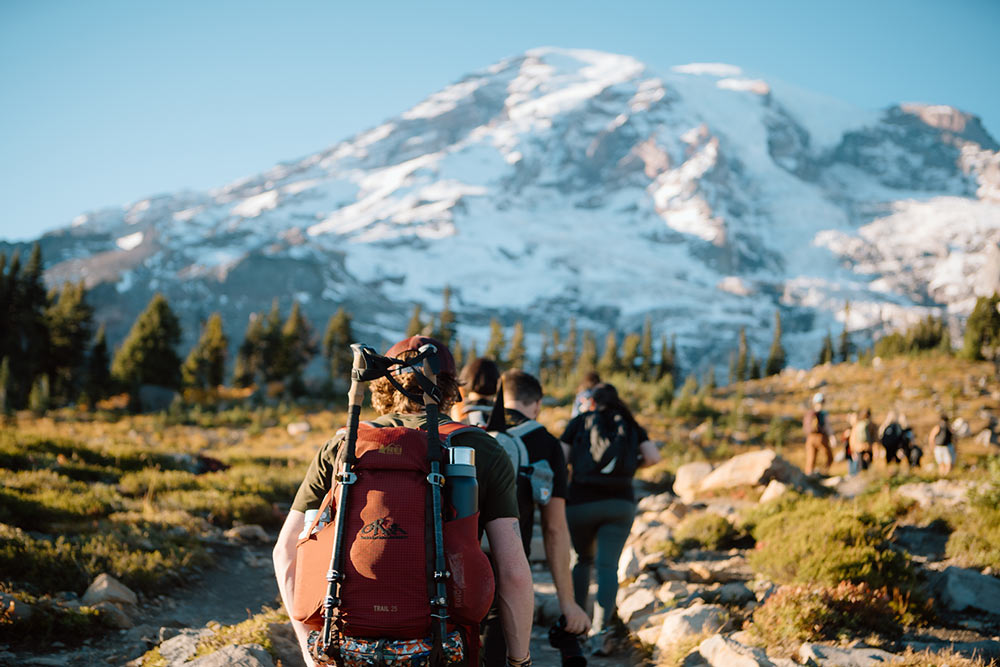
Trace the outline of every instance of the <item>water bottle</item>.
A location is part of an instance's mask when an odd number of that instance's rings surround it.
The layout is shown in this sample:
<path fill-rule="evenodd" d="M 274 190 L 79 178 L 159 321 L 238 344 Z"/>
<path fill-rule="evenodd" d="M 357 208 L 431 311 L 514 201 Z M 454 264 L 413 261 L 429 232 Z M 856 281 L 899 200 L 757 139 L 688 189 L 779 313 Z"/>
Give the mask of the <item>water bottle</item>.
<path fill-rule="evenodd" d="M 475 514 L 478 510 L 478 486 L 475 467 L 475 450 L 469 447 L 449 447 L 448 452 L 448 462 L 445 466 L 445 495 L 448 508 L 446 512 L 446 520 L 457 520 Z"/>

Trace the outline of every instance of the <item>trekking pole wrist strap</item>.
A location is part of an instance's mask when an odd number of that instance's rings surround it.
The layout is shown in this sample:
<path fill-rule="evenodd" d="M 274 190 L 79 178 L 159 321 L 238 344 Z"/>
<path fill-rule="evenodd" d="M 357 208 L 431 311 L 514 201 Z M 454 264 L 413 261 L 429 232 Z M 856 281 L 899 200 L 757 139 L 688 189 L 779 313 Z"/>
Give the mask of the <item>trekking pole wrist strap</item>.
<path fill-rule="evenodd" d="M 523 658 L 517 659 L 512 657 L 508 655 L 506 658 L 506 663 L 507 667 L 532 667 L 532 662 L 531 658 L 530 653 Z"/>

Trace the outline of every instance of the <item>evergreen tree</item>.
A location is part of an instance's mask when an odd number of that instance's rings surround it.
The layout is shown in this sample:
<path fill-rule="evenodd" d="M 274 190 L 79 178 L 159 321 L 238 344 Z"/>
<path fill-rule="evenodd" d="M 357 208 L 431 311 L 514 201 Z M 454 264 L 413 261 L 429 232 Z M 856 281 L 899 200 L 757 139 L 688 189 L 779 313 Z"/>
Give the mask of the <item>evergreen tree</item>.
<path fill-rule="evenodd" d="M 259 313 L 250 313 L 248 323 L 243 340 L 238 348 L 233 371 L 233 386 L 244 388 L 254 385 L 258 377 L 263 371 L 262 367 L 261 350 L 263 346 L 264 331 L 262 319 Z"/>
<path fill-rule="evenodd" d="M 577 366 L 578 354 L 578 332 L 575 318 L 571 318 L 569 328 L 566 339 L 563 346 L 560 365 L 563 378 L 568 377 Z"/>
<path fill-rule="evenodd" d="M 617 337 L 617 333 L 611 329 L 606 336 L 604 348 L 602 355 L 598 363 L 598 371 L 605 379 L 619 370 L 620 366 Z"/>
<path fill-rule="evenodd" d="M 451 293 L 450 287 L 446 285 L 443 290 L 442 295 L 443 300 L 442 309 L 439 315 L 437 325 L 432 333 L 433 337 L 449 347 L 454 339 L 456 331 L 455 316 L 450 307 Z"/>
<path fill-rule="evenodd" d="M 27 405 L 33 379 L 45 372 L 49 356 L 47 347 L 49 339 L 45 316 L 48 305 L 48 297 L 42 279 L 42 265 L 40 247 L 35 243 L 27 265 L 22 268 L 20 252 L 14 251 L 6 268 L 6 274 L 2 280 L 3 288 L 0 292 L 2 299 L 2 324 L 0 328 L 0 356 L 8 357 L 10 366 L 10 386 L 7 399 L 13 409 L 17 409 Z"/>
<path fill-rule="evenodd" d="M 840 362 L 846 362 L 850 361 L 852 351 L 852 347 L 848 327 L 850 307 L 850 303 L 846 302 L 844 310 L 844 326 L 840 336 L 838 354 L 838 358 Z"/>
<path fill-rule="evenodd" d="M 488 340 L 484 356 L 492 359 L 500 366 L 504 366 L 503 355 L 506 344 L 504 332 L 499 320 L 493 318 L 490 322 L 490 336 Z"/>
<path fill-rule="evenodd" d="M 775 310 L 775 324 L 774 335 L 765 366 L 765 375 L 770 376 L 778 374 L 785 367 L 786 355 L 781 341 L 782 333 L 782 326 L 781 322 L 780 311 Z"/>
<path fill-rule="evenodd" d="M 107 344 L 105 328 L 103 324 L 99 328 L 87 359 L 86 392 L 90 400 L 96 402 L 110 395 L 112 391 L 112 380 L 110 370 L 110 358 Z"/>
<path fill-rule="evenodd" d="M 221 314 L 217 312 L 212 314 L 204 326 L 200 338 L 189 353 L 182 367 L 182 381 L 185 386 L 200 389 L 213 389 L 223 384 L 229 342 L 224 332 Z"/>
<path fill-rule="evenodd" d="M 551 382 L 556 382 L 562 379 L 565 370 L 562 366 L 563 352 L 559 330 L 554 328 L 551 335 L 552 345 L 552 350 L 549 357 L 549 377 Z"/>
<path fill-rule="evenodd" d="M 962 356 L 971 360 L 990 360 L 996 364 L 1000 364 L 1000 303 L 1000 293 L 995 293 L 989 297 L 979 297 L 966 323 L 966 328 L 963 340 Z"/>
<path fill-rule="evenodd" d="M 342 306 L 329 319 L 324 335 L 322 344 L 323 354 L 329 365 L 330 376 L 333 381 L 343 381 L 349 379 L 350 371 L 353 365 L 353 353 L 350 347 L 353 342 L 352 319 Z M 458 363 L 458 356 L 455 361 Z"/>
<path fill-rule="evenodd" d="M 652 325 L 651 318 L 647 317 L 645 320 L 642 333 L 639 353 L 641 357 L 641 365 L 640 369 L 641 375 L 641 379 L 648 382 L 654 379 L 653 367 L 654 359 L 652 336 Z"/>
<path fill-rule="evenodd" d="M 545 384 L 549 382 L 551 378 L 550 356 L 548 350 L 549 339 L 546 332 L 542 332 L 538 366 L 538 376 L 541 382 Z"/>
<path fill-rule="evenodd" d="M 152 384 L 177 389 L 180 384 L 180 361 L 175 350 L 181 336 L 180 324 L 164 296 L 158 292 L 153 297 L 143 312 L 138 316 L 126 338 L 116 353 L 112 365 L 112 374 L 122 385 L 133 389 L 143 384 Z"/>
<path fill-rule="evenodd" d="M 93 309 L 86 303 L 84 286 L 81 282 L 76 284 L 66 283 L 45 312 L 46 326 L 49 333 L 48 353 L 43 364 L 44 372 L 51 378 L 52 396 L 61 404 L 75 399 L 81 388 L 88 346 L 92 336 L 92 325 Z"/>
<path fill-rule="evenodd" d="M 716 388 L 716 382 L 715 367 L 710 365 L 706 370 L 704 379 L 701 386 L 706 390 L 707 394 L 711 394 Z"/>
<path fill-rule="evenodd" d="M 524 343 L 524 329 L 523 322 L 518 319 L 514 326 L 507 358 L 508 364 L 512 368 L 524 369 L 526 351 Z"/>
<path fill-rule="evenodd" d="M 469 362 L 475 359 L 479 356 L 477 349 L 477 344 L 474 338 L 467 347 L 467 351 L 466 355 Z"/>
<path fill-rule="evenodd" d="M 281 351 L 280 362 L 277 370 L 281 380 L 286 382 L 289 389 L 293 395 L 298 396 L 304 394 L 303 372 L 315 353 L 316 349 L 311 326 L 301 311 L 298 301 L 294 301 L 290 313 L 281 330 Z"/>
<path fill-rule="evenodd" d="M 421 335 L 424 331 L 426 324 L 423 319 L 422 314 L 422 305 L 420 303 L 415 304 L 409 321 L 407 325 L 406 336 L 408 337 L 416 335 Z"/>
<path fill-rule="evenodd" d="M 581 378 L 585 373 L 597 370 L 598 362 L 598 355 L 596 339 L 593 331 L 587 329 L 583 331 L 581 351 L 577 364 L 577 373 Z"/>
<path fill-rule="evenodd" d="M 657 380 L 667 375 L 675 376 L 675 368 L 673 353 L 671 349 L 668 345 L 666 335 L 662 335 L 660 343 L 660 354 L 657 372 Z"/>
<path fill-rule="evenodd" d="M 820 352 L 817 359 L 817 365 L 821 365 L 833 362 L 834 352 L 832 337 L 829 329 L 824 339 Z"/>
<path fill-rule="evenodd" d="M 0 417 L 8 415 L 11 411 L 11 407 L 8 400 L 8 396 L 10 385 L 10 364 L 8 359 L 5 355 L 0 363 Z M 2 272 L 0 272 L 0 279 L 2 279 Z"/>
<path fill-rule="evenodd" d="M 759 360 L 755 356 L 751 355 L 751 358 L 749 368 L 749 379 L 754 380 L 761 378 L 761 368 Z"/>
<path fill-rule="evenodd" d="M 271 310 L 262 321 L 262 328 L 258 351 L 260 362 L 260 368 L 266 382 L 273 382 L 282 381 L 288 373 L 288 355 L 285 348 L 282 330 L 283 325 L 278 301 L 276 297 L 272 302 Z"/>
<path fill-rule="evenodd" d="M 738 370 L 737 351 L 735 350 L 730 351 L 728 374 L 728 384 L 732 385 L 739 381 L 738 374 Z"/>
<path fill-rule="evenodd" d="M 673 334 L 671 338 L 670 356 L 672 367 L 671 374 L 675 377 L 679 377 L 681 370 L 677 347 L 677 342 L 676 334 Z"/>
<path fill-rule="evenodd" d="M 451 348 L 452 353 L 457 369 L 463 368 L 465 361 L 463 348 L 461 343 L 456 337 L 454 344 Z"/>
<path fill-rule="evenodd" d="M 739 333 L 736 363 L 736 381 L 743 381 L 747 379 L 749 374 L 749 351 L 745 327 L 741 327 Z"/>
<path fill-rule="evenodd" d="M 639 359 L 641 340 L 640 334 L 630 333 L 625 336 L 622 346 L 621 361 L 621 366 L 627 374 L 633 375 L 640 371 Z"/>

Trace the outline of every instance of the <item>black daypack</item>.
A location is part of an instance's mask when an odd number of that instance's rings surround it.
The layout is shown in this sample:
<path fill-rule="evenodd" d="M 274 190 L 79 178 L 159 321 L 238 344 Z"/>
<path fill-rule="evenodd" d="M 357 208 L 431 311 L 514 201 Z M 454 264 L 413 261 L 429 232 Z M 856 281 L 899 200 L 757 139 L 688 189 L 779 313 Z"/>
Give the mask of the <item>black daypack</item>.
<path fill-rule="evenodd" d="M 882 445 L 888 450 L 897 450 L 903 443 L 903 430 L 899 423 L 893 422 L 886 426 L 881 438 Z"/>
<path fill-rule="evenodd" d="M 947 446 L 951 444 L 952 434 L 947 424 L 940 425 L 934 441 L 935 446 Z"/>
<path fill-rule="evenodd" d="M 623 414 L 597 411 L 583 414 L 583 428 L 578 432 L 570 452 L 570 461 L 574 482 L 598 485 L 620 486 L 630 484 L 638 467 L 639 455 L 639 440 L 637 431 Z"/>

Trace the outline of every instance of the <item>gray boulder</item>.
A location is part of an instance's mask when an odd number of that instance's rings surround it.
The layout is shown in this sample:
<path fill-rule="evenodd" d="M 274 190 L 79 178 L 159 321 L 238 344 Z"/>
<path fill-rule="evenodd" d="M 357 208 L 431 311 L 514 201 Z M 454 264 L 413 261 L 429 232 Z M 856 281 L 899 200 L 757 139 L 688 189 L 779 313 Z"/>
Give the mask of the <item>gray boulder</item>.
<path fill-rule="evenodd" d="M 726 613 L 724 608 L 718 605 L 709 605 L 697 603 L 690 607 L 673 610 L 664 616 L 656 646 L 660 650 L 666 650 L 684 638 L 706 632 L 718 631 L 724 625 L 726 618 Z"/>
<path fill-rule="evenodd" d="M 706 662 L 713 667 L 772 667 L 773 664 L 762 650 L 744 645 L 730 638 L 715 634 L 701 642 L 697 649 Z"/>
<path fill-rule="evenodd" d="M 716 468 L 699 482 L 699 491 L 725 490 L 742 486 L 753 486 L 767 484 L 773 479 L 802 488 L 807 482 L 805 475 L 795 466 L 768 449 L 737 455 Z"/>
<path fill-rule="evenodd" d="M 212 630 L 203 629 L 183 629 L 177 634 L 162 642 L 159 647 L 160 653 L 170 666 L 182 664 L 195 655 L 199 641 L 203 638 L 212 634 Z"/>
<path fill-rule="evenodd" d="M 1000 580 L 992 576 L 982 574 L 974 570 L 950 566 L 943 571 L 938 584 L 941 600 L 951 611 L 960 612 L 970 609 L 1000 616 Z"/>
<path fill-rule="evenodd" d="M 655 591 L 648 588 L 640 588 L 629 589 L 631 590 L 618 605 L 618 613 L 620 617 L 625 623 L 629 623 L 634 618 L 639 618 L 647 616 L 653 612 L 660 603 Z"/>
<path fill-rule="evenodd" d="M 682 465 L 678 468 L 673 485 L 673 492 L 685 502 L 691 502 L 695 497 L 700 487 L 702 480 L 709 476 L 712 471 L 712 465 L 707 462 L 693 462 Z"/>
<path fill-rule="evenodd" d="M 274 667 L 274 663 L 270 655 L 258 644 L 249 644 L 247 645 L 230 645 L 216 652 L 185 664 L 185 667 Z"/>
<path fill-rule="evenodd" d="M 84 605 L 93 606 L 105 601 L 131 605 L 135 605 L 139 602 L 136 594 L 110 574 L 102 573 L 95 578 L 84 594 L 81 601 Z"/>
<path fill-rule="evenodd" d="M 806 665 L 816 665 L 820 667 L 871 667 L 888 664 L 894 661 L 897 656 L 883 650 L 872 648 L 844 648 L 806 642 L 800 647 L 799 656 L 800 662 Z"/>
<path fill-rule="evenodd" d="M 93 604 L 92 608 L 101 612 L 104 616 L 104 620 L 112 627 L 119 629 L 128 629 L 134 627 L 134 622 L 128 613 L 122 607 L 120 603 L 116 603 L 106 600 Z"/>

